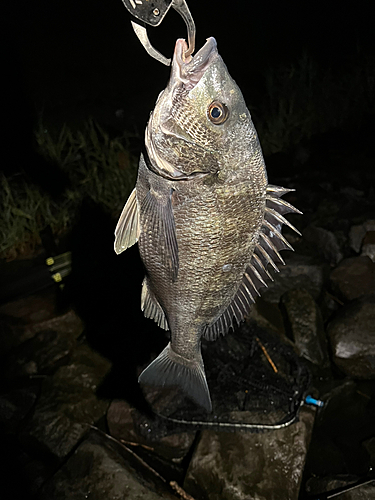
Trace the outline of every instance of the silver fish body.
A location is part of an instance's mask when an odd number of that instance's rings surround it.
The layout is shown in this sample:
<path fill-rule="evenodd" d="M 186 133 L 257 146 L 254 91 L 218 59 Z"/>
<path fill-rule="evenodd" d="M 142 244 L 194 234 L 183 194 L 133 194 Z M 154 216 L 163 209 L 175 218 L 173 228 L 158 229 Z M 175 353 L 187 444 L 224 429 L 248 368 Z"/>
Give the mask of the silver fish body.
<path fill-rule="evenodd" d="M 215 40 L 211 37 L 194 57 L 183 58 L 187 43 L 177 40 L 172 66 L 171 78 L 166 89 L 160 94 L 147 126 L 145 137 L 146 154 L 141 156 L 137 183 L 124 208 L 116 228 L 115 251 L 119 254 L 137 241 L 147 274 L 143 283 L 141 304 L 146 317 L 152 318 L 163 328 L 170 330 L 170 342 L 162 352 L 140 375 L 140 383 L 178 386 L 198 404 L 211 412 L 211 402 L 200 351 L 201 337 L 214 340 L 244 319 L 260 289 L 271 276 L 267 265 L 277 269 L 275 262 L 283 262 L 278 251 L 290 246 L 281 233 L 281 224 L 288 223 L 282 214 L 298 211 L 279 197 L 290 190 L 268 185 L 265 164 L 256 131 L 240 90 L 232 78 L 218 53 Z"/>

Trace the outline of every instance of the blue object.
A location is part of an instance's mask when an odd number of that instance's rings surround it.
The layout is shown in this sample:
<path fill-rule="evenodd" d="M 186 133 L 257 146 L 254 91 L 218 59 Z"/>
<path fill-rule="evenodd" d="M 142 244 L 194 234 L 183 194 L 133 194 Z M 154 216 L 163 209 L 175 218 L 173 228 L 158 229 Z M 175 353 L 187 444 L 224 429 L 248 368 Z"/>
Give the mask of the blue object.
<path fill-rule="evenodd" d="M 318 400 L 309 395 L 305 397 L 305 404 L 321 407 L 325 406 L 324 405 L 324 402 L 320 400 Z"/>

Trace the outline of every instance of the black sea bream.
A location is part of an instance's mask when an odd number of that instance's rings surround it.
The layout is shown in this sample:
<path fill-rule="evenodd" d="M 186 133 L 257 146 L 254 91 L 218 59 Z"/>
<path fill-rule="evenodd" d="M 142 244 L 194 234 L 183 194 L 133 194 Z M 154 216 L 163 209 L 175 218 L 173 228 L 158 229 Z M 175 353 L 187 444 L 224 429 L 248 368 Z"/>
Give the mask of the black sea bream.
<path fill-rule="evenodd" d="M 260 288 L 270 276 L 268 266 L 277 270 L 275 262 L 283 262 L 278 251 L 291 246 L 280 233 L 282 224 L 289 224 L 282 214 L 299 211 L 279 197 L 290 190 L 269 185 L 260 143 L 242 94 L 218 53 L 215 38 L 210 38 L 195 56 L 183 57 L 188 45 L 181 39 L 177 40 L 173 59 L 171 75 L 167 88 L 160 94 L 147 126 L 145 137 L 146 152 L 140 159 L 137 183 L 124 208 L 116 228 L 115 251 L 120 253 L 138 241 L 140 254 L 147 272 L 143 285 L 141 303 L 145 316 L 153 319 L 163 328 L 170 331 L 170 342 L 162 352 L 138 377 L 141 383 L 165 386 L 179 386 L 192 400 L 211 412 L 211 401 L 201 354 L 201 338 L 214 340 L 244 319 Z"/>

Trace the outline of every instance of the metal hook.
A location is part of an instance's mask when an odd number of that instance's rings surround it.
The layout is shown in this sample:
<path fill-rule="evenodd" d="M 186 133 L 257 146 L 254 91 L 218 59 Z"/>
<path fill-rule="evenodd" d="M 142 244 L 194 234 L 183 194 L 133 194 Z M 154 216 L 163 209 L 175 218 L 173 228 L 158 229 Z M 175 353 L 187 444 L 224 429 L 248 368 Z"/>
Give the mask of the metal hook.
<path fill-rule="evenodd" d="M 187 27 L 188 35 L 188 49 L 185 53 L 185 57 L 189 56 L 194 52 L 195 46 L 195 37 L 196 31 L 195 24 L 187 5 L 186 0 L 154 0 L 151 9 L 148 2 L 142 0 L 122 0 L 125 6 L 130 13 L 139 20 L 144 22 L 153 26 L 158 26 L 164 18 L 170 7 L 174 8 L 181 16 L 184 20 Z M 164 56 L 152 46 L 149 40 L 145 26 L 143 26 L 134 21 L 131 21 L 132 26 L 138 38 L 149 55 L 167 66 L 171 65 L 171 60 Z"/>

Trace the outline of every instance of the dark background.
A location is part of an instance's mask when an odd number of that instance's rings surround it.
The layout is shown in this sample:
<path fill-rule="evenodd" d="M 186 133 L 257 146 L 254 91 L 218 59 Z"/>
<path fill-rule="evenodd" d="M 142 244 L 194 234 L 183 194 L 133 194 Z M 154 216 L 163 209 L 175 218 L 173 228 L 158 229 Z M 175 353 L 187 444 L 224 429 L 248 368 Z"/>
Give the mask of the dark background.
<path fill-rule="evenodd" d="M 148 56 L 134 34 L 130 24 L 130 16 L 120 0 L 40 0 L 36 2 L 9 1 L 1 6 L 4 28 L 2 83 L 4 87 L 2 99 L 5 110 L 2 118 L 5 130 L 4 143 L 14 163 L 27 161 L 27 155 L 23 155 L 36 120 L 42 116 L 44 123 L 58 128 L 63 122 L 78 123 L 89 115 L 96 117 L 101 123 L 116 130 L 135 129 L 142 135 L 145 124 L 158 94 L 165 86 L 170 70 Z M 219 51 L 242 91 L 248 104 L 256 107 L 254 96 L 263 86 L 261 74 L 266 69 L 282 62 L 296 62 L 304 51 L 327 70 L 344 66 L 360 51 L 374 58 L 375 39 L 371 1 L 350 2 L 232 1 L 189 0 L 188 4 L 197 26 L 196 48 L 200 48 L 207 37 L 213 36 L 217 39 Z M 160 26 L 148 29 L 149 36 L 154 46 L 169 58 L 173 54 L 175 39 L 187 36 L 183 19 L 172 8 Z"/>

